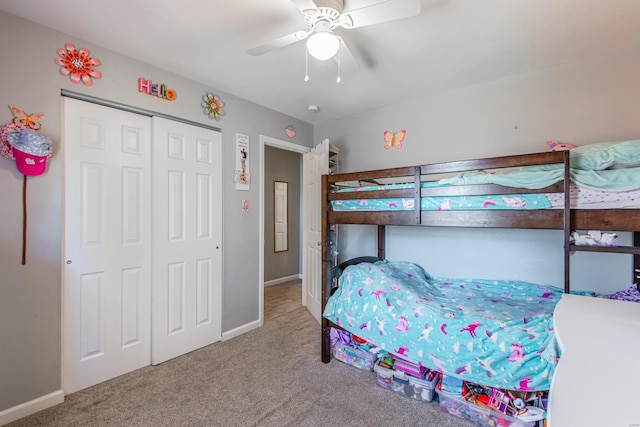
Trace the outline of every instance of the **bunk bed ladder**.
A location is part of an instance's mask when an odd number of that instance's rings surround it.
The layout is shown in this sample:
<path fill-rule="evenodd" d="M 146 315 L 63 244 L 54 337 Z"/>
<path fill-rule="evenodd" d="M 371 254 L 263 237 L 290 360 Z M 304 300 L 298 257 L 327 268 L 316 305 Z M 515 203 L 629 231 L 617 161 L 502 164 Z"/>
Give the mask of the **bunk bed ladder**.
<path fill-rule="evenodd" d="M 331 254 L 331 227 L 329 213 L 331 206 L 331 202 L 329 198 L 329 175 L 323 175 L 321 181 L 321 190 L 322 198 L 321 202 L 322 216 L 321 221 L 322 269 L 321 284 L 322 282 L 321 303 L 322 312 L 326 305 L 326 303 L 332 292 L 334 282 L 342 271 L 346 266 L 363 262 L 372 262 L 385 259 L 386 239 L 386 227 L 382 224 L 377 224 L 377 253 L 376 257 L 368 256 L 356 258 L 342 263 L 337 266 L 333 266 Z M 321 332 L 322 336 L 321 347 L 321 358 L 322 362 L 327 363 L 331 361 L 330 329 L 331 325 L 328 320 L 321 316 Z M 416 185 L 417 190 L 416 199 L 416 205 L 419 209 L 420 205 L 420 169 L 418 166 L 415 171 Z M 416 213 L 417 224 L 419 224 L 420 218 L 420 211 Z"/>

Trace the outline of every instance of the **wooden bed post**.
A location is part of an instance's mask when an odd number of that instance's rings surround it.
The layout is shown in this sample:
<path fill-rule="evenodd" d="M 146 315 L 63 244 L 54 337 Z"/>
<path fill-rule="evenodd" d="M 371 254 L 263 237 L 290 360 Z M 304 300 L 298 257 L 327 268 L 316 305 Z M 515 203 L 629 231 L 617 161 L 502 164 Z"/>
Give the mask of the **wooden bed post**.
<path fill-rule="evenodd" d="M 632 282 L 640 285 L 640 253 L 634 253 L 633 258 L 633 275 Z M 636 247 L 640 247 L 640 231 L 633 232 L 633 245 Z"/>
<path fill-rule="evenodd" d="M 386 255 L 386 239 L 385 226 L 383 225 L 378 225 L 377 227 L 378 231 L 377 250 L 377 255 L 378 259 L 383 260 L 385 259 Z"/>
<path fill-rule="evenodd" d="M 570 159 L 569 150 L 565 150 L 563 154 L 564 176 L 563 188 L 564 200 L 563 225 L 564 249 L 564 293 L 570 293 L 570 253 L 571 249 L 570 245 L 571 223 L 570 185 Z"/>
<path fill-rule="evenodd" d="M 322 345 L 321 356 L 322 362 L 327 363 L 331 360 L 331 354 L 329 330 L 329 322 L 322 315 L 324 311 L 328 297 L 330 296 L 331 278 L 329 273 L 330 265 L 330 243 L 328 237 L 330 230 L 328 219 L 328 211 L 329 207 L 328 192 L 329 188 L 328 179 L 328 175 L 322 175 L 321 186 L 321 207 L 322 211 L 321 222 L 321 238 L 322 268 L 321 281 L 322 287 L 321 296 L 321 332 L 322 336 L 321 347 Z"/>

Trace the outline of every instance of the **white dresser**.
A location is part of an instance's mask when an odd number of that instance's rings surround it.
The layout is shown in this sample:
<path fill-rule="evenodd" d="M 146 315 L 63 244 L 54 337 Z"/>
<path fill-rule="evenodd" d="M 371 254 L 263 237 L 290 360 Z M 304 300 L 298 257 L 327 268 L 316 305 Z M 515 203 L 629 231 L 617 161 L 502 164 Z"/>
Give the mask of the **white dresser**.
<path fill-rule="evenodd" d="M 548 427 L 640 427 L 640 303 L 634 303 L 566 294 L 558 304 L 554 313 L 555 331 L 563 352 L 551 385 L 548 408 Z"/>

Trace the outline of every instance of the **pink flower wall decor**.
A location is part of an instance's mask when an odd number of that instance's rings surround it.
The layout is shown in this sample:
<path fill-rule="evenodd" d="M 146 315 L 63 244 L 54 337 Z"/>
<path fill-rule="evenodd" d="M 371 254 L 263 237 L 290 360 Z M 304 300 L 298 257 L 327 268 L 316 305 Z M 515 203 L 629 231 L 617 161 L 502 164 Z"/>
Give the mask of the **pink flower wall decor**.
<path fill-rule="evenodd" d="M 81 80 L 87 86 L 93 85 L 92 77 L 96 79 L 103 77 L 101 72 L 94 70 L 93 67 L 101 65 L 101 63 L 98 59 L 89 57 L 90 53 L 89 50 L 84 48 L 77 50 L 73 44 L 68 43 L 62 48 L 57 48 L 58 57 L 54 59 L 55 63 L 61 66 L 60 73 L 64 76 L 70 75 L 71 82 L 78 84 Z"/>

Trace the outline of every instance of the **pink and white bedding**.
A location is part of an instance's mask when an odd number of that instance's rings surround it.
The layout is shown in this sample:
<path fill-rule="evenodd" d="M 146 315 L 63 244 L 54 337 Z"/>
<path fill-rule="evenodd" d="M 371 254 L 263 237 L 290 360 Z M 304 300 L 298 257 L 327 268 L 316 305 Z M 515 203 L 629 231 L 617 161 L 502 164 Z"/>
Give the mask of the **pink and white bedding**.
<path fill-rule="evenodd" d="M 570 188 L 570 204 L 571 208 L 589 209 L 636 208 L 640 208 L 640 190 L 625 191 L 621 192 L 605 191 L 598 190 L 582 187 L 572 184 Z M 564 193 L 550 193 L 545 194 L 550 203 L 551 208 L 564 208 Z"/>

